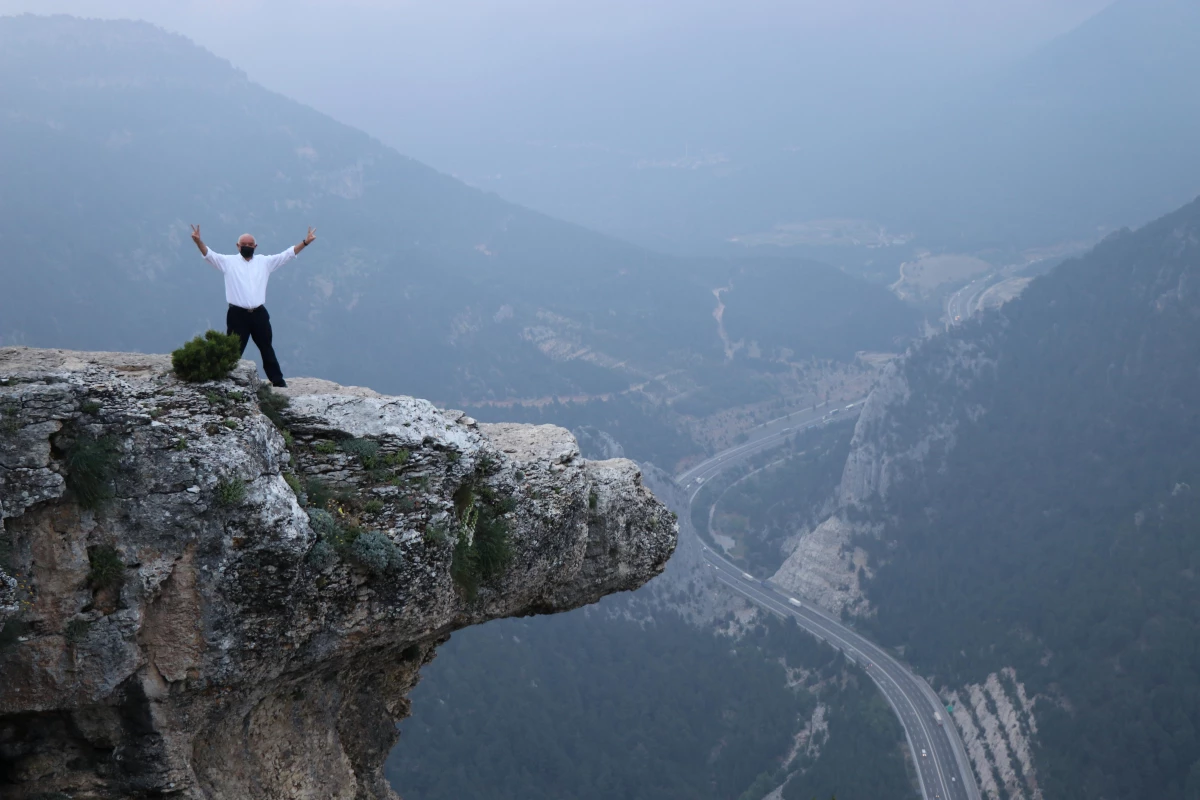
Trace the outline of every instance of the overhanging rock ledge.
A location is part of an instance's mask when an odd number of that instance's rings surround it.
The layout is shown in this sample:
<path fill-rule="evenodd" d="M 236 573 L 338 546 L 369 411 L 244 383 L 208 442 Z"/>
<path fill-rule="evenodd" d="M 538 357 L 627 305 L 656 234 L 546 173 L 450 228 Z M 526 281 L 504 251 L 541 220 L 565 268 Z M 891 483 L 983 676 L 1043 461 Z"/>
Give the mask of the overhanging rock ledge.
<path fill-rule="evenodd" d="M 453 630 L 499 617 L 563 611 L 642 584 L 662 570 L 676 543 L 675 518 L 643 486 L 638 468 L 630 460 L 587 461 L 568 432 L 552 426 L 487 425 L 416 399 L 298 378 L 273 410 L 278 426 L 261 409 L 254 365 L 243 361 L 227 380 L 196 385 L 176 380 L 166 356 L 2 348 L 0 360 L 0 795 L 15 799 L 60 795 L 75 798 L 393 798 L 381 772 L 420 669 Z"/>

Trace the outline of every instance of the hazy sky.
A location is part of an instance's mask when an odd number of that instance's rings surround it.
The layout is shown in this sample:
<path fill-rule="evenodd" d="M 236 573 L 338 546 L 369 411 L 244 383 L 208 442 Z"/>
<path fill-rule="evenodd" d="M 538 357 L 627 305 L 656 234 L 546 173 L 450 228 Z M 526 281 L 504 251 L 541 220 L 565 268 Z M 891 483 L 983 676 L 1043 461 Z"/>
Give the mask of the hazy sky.
<path fill-rule="evenodd" d="M 253 80 L 368 132 L 401 151 L 457 177 L 552 214 L 620 233 L 628 229 L 611 214 L 640 216 L 633 199 L 648 188 L 619 182 L 639 164 L 673 164 L 697 155 L 746 166 L 774 152 L 854 152 L 856 143 L 884 126 L 899 129 L 923 119 L 949 97 L 976 90 L 993 70 L 1080 24 L 1111 0 L 117 0 L 0 0 L 0 13 L 66 13 L 88 17 L 142 19 L 184 35 L 243 69 Z"/>
<path fill-rule="evenodd" d="M 66 13 L 91 17 L 144 19 L 188 36 L 246 71 L 253 79 L 401 145 L 420 141 L 390 129 L 379 107 L 386 102 L 413 124 L 431 125 L 451 106 L 500 104 L 537 104 L 540 91 L 553 103 L 560 73 L 585 81 L 632 64 L 639 71 L 676 63 L 686 66 L 711 54 L 744 60 L 819 50 L 825 62 L 838 61 L 822 81 L 853 80 L 855 71 L 871 72 L 870 81 L 921 72 L 945 72 L 948 63 L 967 71 L 1021 53 L 1067 30 L 1107 4 L 1109 0 L 615 0 L 149 0 L 0 0 L 0 13 Z"/>

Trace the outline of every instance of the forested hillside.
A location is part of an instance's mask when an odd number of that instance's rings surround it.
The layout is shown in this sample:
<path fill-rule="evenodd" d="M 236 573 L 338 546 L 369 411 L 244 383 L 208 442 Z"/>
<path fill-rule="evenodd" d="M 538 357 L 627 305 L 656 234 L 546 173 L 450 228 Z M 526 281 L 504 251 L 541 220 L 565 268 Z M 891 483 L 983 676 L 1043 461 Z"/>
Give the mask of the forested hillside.
<path fill-rule="evenodd" d="M 880 418 L 878 437 L 855 445 L 883 447 L 878 457 L 894 471 L 884 496 L 868 500 L 856 514 L 886 524 L 884 538 L 862 537 L 877 572 L 866 585 L 877 616 L 863 621 L 944 686 L 955 689 L 1011 666 L 1035 702 L 1037 782 L 1045 798 L 1195 798 L 1200 791 L 1200 467 L 1200 200 L 1138 231 L 1114 234 L 1084 258 L 1068 261 L 1001 310 L 926 343 L 908 357 L 900 375 L 906 386 Z M 886 461 L 891 455 L 916 452 L 926 458 Z"/>
<path fill-rule="evenodd" d="M 771 618 L 735 639 L 696 627 L 661 609 L 648 619 L 644 603 L 616 597 L 589 609 L 558 617 L 525 621 L 511 620 L 454 634 L 413 694 L 413 716 L 401 726 L 401 742 L 393 752 L 387 773 L 395 789 L 408 800 L 552 798 L 663 800 L 674 798 L 756 800 L 788 780 L 785 798 L 840 797 L 913 797 L 901 748 L 903 737 L 899 724 L 868 677 L 834 651 L 798 629 Z"/>
<path fill-rule="evenodd" d="M 238 70 L 188 41 L 142 23 L 21 16 L 0 19 L 0 149 L 21 157 L 0 159 L 0 257 L 7 285 L 0 297 L 0 343 L 166 352 L 205 327 L 223 328 L 225 308 L 220 276 L 201 260 L 188 238 L 188 224 L 198 223 L 209 246 L 228 253 L 240 232 L 254 232 L 263 252 L 277 252 L 301 239 L 308 224 L 318 227 L 317 244 L 274 276 L 268 298 L 285 373 L 310 374 L 389 392 L 414 393 L 453 404 L 548 396 L 606 396 L 666 375 L 666 396 L 718 380 L 729 359 L 716 322 L 714 289 L 729 285 L 730 338 L 752 340 L 758 359 L 739 355 L 753 373 L 792 369 L 778 359 L 852 358 L 857 349 L 889 349 L 915 329 L 915 316 L 892 296 L 827 266 L 799 261 L 687 261 L 660 256 L 510 204 L 437 173 L 361 133 L 252 83 Z M 788 303 L 762 304 L 775 285 L 785 286 Z"/>

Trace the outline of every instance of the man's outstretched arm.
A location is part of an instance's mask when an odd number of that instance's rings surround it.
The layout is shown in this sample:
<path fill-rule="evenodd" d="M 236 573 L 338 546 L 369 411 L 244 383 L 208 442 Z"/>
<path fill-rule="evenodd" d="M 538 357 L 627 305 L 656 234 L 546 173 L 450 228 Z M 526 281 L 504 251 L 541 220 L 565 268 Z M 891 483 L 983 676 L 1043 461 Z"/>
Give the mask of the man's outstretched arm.
<path fill-rule="evenodd" d="M 191 237 L 197 246 L 203 256 L 207 256 L 208 252 L 208 248 L 203 242 L 201 238 L 199 225 L 193 225 L 192 228 Z"/>
<path fill-rule="evenodd" d="M 214 252 L 205 245 L 200 236 L 200 227 L 195 224 L 192 228 L 191 237 L 197 246 L 205 260 L 224 274 L 225 268 L 223 261 L 223 256 Z"/>
<path fill-rule="evenodd" d="M 301 251 L 315 240 L 315 228 L 309 227 L 306 237 L 299 243 L 278 254 L 267 257 L 269 270 L 272 272 L 298 255 Z"/>

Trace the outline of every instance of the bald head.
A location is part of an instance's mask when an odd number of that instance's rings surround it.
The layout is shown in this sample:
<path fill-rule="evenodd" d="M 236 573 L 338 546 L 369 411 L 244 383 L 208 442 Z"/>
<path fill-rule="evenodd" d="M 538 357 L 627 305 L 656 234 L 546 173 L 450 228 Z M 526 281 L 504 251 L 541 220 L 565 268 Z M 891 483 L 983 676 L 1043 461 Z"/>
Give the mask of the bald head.
<path fill-rule="evenodd" d="M 253 252 L 257 245 L 254 237 L 250 233 L 245 233 L 240 236 L 237 241 L 238 249 L 242 256 L 248 260 L 253 256 Z"/>

